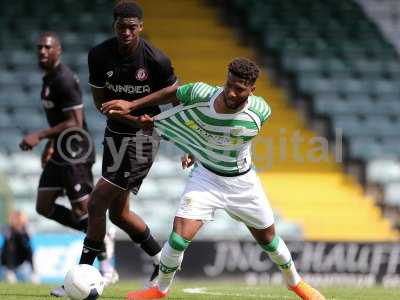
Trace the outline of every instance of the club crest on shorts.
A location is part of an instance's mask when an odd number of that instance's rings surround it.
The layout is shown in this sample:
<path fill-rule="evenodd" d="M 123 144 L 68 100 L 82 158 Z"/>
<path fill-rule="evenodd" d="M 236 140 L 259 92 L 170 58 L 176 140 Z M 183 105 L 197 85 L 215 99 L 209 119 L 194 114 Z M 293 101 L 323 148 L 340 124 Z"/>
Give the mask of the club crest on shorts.
<path fill-rule="evenodd" d="M 44 92 L 43 93 L 45 98 L 47 98 L 49 96 L 50 92 L 50 90 L 48 86 L 47 85 L 44 89 Z"/>
<path fill-rule="evenodd" d="M 76 184 L 74 187 L 75 191 L 78 192 L 80 191 L 82 187 L 81 188 L 81 184 Z"/>
<path fill-rule="evenodd" d="M 143 81 L 147 79 L 148 78 L 148 74 L 147 70 L 143 68 L 139 68 L 136 72 L 135 78 L 140 81 Z"/>

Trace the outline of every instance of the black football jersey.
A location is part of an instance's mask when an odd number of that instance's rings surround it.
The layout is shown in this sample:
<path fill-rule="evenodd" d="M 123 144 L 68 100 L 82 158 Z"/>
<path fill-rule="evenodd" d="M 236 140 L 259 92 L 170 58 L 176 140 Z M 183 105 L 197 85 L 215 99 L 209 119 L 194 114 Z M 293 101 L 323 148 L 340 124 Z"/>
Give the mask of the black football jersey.
<path fill-rule="evenodd" d="M 61 63 L 43 77 L 43 81 L 41 95 L 42 103 L 50 127 L 53 127 L 67 120 L 66 112 L 75 109 L 83 108 L 82 94 L 77 76 L 65 65 Z M 94 160 L 94 145 L 88 145 L 93 142 L 90 138 L 84 115 L 83 116 L 83 133 L 69 132 L 64 132 L 54 138 L 54 147 L 55 151 L 52 158 L 55 161 L 64 163 L 70 160 L 74 162 L 74 157 L 78 152 L 85 155 L 84 159 L 80 160 L 75 157 L 75 161 L 80 162 L 85 162 Z M 87 155 L 88 150 L 90 150 L 90 155 Z M 80 137 L 76 137 L 77 133 Z"/>
<path fill-rule="evenodd" d="M 153 46 L 144 39 L 140 38 L 139 45 L 133 54 L 129 56 L 122 56 L 118 51 L 118 43 L 116 38 L 111 38 L 91 49 L 88 56 L 89 74 L 89 84 L 96 88 L 105 88 L 106 96 L 106 100 L 120 99 L 133 101 L 164 88 L 174 84 L 177 80 L 169 58 L 159 50 Z M 110 130 L 120 133 L 133 133 L 137 130 L 127 125 L 117 121 L 109 119 L 106 124 Z M 131 115 L 137 115 L 147 114 L 154 116 L 160 112 L 159 106 L 145 108 L 134 112 Z"/>

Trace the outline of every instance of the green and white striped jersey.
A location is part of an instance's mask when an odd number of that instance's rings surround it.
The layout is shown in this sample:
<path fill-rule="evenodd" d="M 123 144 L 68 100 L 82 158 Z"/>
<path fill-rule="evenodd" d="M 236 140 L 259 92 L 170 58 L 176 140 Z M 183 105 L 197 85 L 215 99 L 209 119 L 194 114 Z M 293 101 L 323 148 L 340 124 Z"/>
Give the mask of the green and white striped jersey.
<path fill-rule="evenodd" d="M 177 91 L 177 97 L 182 104 L 163 112 L 155 117 L 155 127 L 161 137 L 173 143 L 182 150 L 195 156 L 197 160 L 211 169 L 224 174 L 235 174 L 245 171 L 251 167 L 251 140 L 260 132 L 262 124 L 270 117 L 271 109 L 263 98 L 251 95 L 246 105 L 242 110 L 232 114 L 225 114 L 217 113 L 214 108 L 215 99 L 223 92 L 222 88 L 199 82 L 181 86 Z"/>

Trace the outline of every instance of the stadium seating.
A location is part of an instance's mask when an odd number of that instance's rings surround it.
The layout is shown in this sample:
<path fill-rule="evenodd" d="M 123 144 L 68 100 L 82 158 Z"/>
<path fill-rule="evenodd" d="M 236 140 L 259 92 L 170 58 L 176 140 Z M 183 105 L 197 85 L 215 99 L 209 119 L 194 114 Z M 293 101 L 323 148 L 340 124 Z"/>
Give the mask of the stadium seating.
<path fill-rule="evenodd" d="M 347 147 L 344 153 L 346 161 L 361 161 L 365 163 L 376 158 L 396 160 L 400 157 L 397 141 L 400 137 L 399 122 L 400 103 L 398 99 L 400 95 L 398 82 L 400 61 L 394 48 L 382 35 L 376 24 L 366 17 L 363 11 L 357 3 L 345 0 L 314 1 L 310 0 L 288 1 L 249 1 L 236 0 L 227 2 L 221 1 L 229 21 L 237 27 L 258 50 L 259 55 L 266 57 L 265 61 L 281 75 L 291 80 L 291 92 L 293 100 L 302 99 L 307 103 L 311 117 L 318 120 L 325 119 L 330 133 L 341 130 Z M 382 172 L 391 172 L 382 166 Z M 270 183 L 266 180 L 267 188 Z"/>
<path fill-rule="evenodd" d="M 96 178 L 100 177 L 102 144 L 105 120 L 94 108 L 88 86 L 87 51 L 94 45 L 111 36 L 112 13 L 111 15 L 112 2 L 103 0 L 85 1 L 76 1 L 62 0 L 57 2 L 44 0 L 39 7 L 27 0 L 22 0 L 10 4 L 0 12 L 0 49 L 1 54 L 0 59 L 0 131 L 0 171 L 6 172 L 9 186 L 15 200 L 15 207 L 27 211 L 36 231 L 54 231 L 66 229 L 37 215 L 34 208 L 35 193 L 41 170 L 39 156 L 43 145 L 32 153 L 20 154 L 18 146 L 23 134 L 46 126 L 45 117 L 41 108 L 40 93 L 42 75 L 38 69 L 35 51 L 35 43 L 39 33 L 48 30 L 54 30 L 59 34 L 63 47 L 62 61 L 71 67 L 79 76 L 83 90 L 87 121 L 95 142 L 98 154 L 93 170 Z M 134 203 L 135 210 L 143 213 L 157 235 L 162 236 L 168 234 L 177 199 L 182 191 L 187 172 L 181 171 L 179 161 L 181 153 L 170 145 L 162 143 L 159 157 L 147 180 L 143 184 L 141 191 Z M 205 30 L 200 31 L 202 22 L 207 25 L 209 21 L 203 21 L 199 16 L 211 16 L 208 9 L 199 9 L 189 0 L 196 9 L 190 10 L 199 23 L 186 19 L 181 19 L 180 28 L 196 32 L 196 37 L 203 36 L 198 42 L 198 63 L 203 57 L 212 58 L 216 52 L 209 47 L 210 43 L 223 43 L 228 38 L 224 29 L 217 27 L 211 31 Z M 222 218 L 210 225 L 213 236 L 226 236 L 227 229 L 239 236 L 248 237 L 248 231 L 235 223 Z M 155 21 L 154 26 L 158 27 L 158 35 L 172 32 L 186 38 L 181 41 L 190 46 L 194 39 L 188 39 L 186 32 L 173 29 L 169 26 L 163 26 L 165 19 L 152 17 L 149 10 L 149 19 Z M 199 77 L 209 78 L 212 73 L 199 64 L 181 64 L 178 60 L 178 68 L 188 70 L 192 75 L 192 80 Z M 294 237 L 302 236 L 302 231 L 297 225 L 282 219 L 283 235 L 288 234 Z M 215 60 L 221 64 L 213 82 L 217 83 L 225 71 L 226 52 Z M 172 13 L 169 18 L 180 13 L 186 3 L 181 0 L 167 6 Z M 180 55 L 188 52 L 182 47 L 178 48 L 169 43 L 165 50 L 175 52 Z M 26 11 L 31 12 L 22 21 L 15 22 L 13 16 Z M 153 39 L 153 32 L 149 30 L 144 33 Z M 61 199 L 61 203 L 68 205 L 67 199 Z M 159 211 L 165 211 L 161 219 Z M 206 232 L 203 237 L 209 238 Z"/>
<path fill-rule="evenodd" d="M 399 123 L 391 117 L 396 109 L 395 100 L 400 91 L 394 81 L 400 77 L 400 65 L 391 47 L 381 39 L 373 25 L 347 1 L 285 1 L 231 0 L 228 5 L 240 20 L 251 37 L 257 38 L 257 44 L 268 54 L 278 54 L 285 70 L 295 75 L 295 83 L 302 93 L 314 96 L 315 114 L 329 117 L 333 122 L 354 112 L 360 120 L 344 124 L 355 127 L 348 131 L 365 132 L 365 128 L 376 130 L 382 140 L 392 136 L 386 134 L 388 127 Z M 40 9 L 28 0 L 12 1 L 0 11 L 0 96 L 0 117 L 8 115 L 0 124 L 0 152 L 6 159 L 0 162 L 0 170 L 7 171 L 9 184 L 14 194 L 16 206 L 28 211 L 39 231 L 66 230 L 55 223 L 35 215 L 33 200 L 40 170 L 37 166 L 40 149 L 34 151 L 35 159 L 28 156 L 14 156 L 23 132 L 43 125 L 43 117 L 40 113 L 40 74 L 35 66 L 34 43 L 40 30 L 54 30 L 60 35 L 64 50 L 62 58 L 81 77 L 88 123 L 95 140 L 98 154 L 94 170 L 96 178 L 100 175 L 101 145 L 104 121 L 93 106 L 88 91 L 86 62 L 88 49 L 111 34 L 111 1 L 103 0 L 84 1 L 62 0 L 43 0 Z M 332 157 L 317 164 L 299 162 L 292 158 L 281 160 L 279 146 L 283 127 L 287 136 L 298 131 L 306 142 L 300 145 L 300 153 L 309 154 L 314 133 L 306 129 L 303 120 L 287 103 L 285 93 L 276 87 L 264 73 L 257 86 L 257 94 L 265 95 L 273 111 L 273 116 L 255 145 L 255 160 L 273 206 L 278 211 L 277 226 L 280 233 L 291 238 L 330 239 L 389 240 L 396 237 L 370 200 L 363 196 L 359 187 L 342 174 L 340 166 L 334 163 Z M 163 1 L 163 10 L 153 9 L 159 5 L 159 1 L 141 1 L 145 10 L 145 35 L 171 57 L 181 82 L 202 81 L 223 85 L 226 73 L 226 65 L 235 56 L 253 57 L 252 52 L 238 44 L 235 35 L 218 21 L 216 10 L 193 0 Z M 133 205 L 139 213 L 143 213 L 157 235 L 164 236 L 169 232 L 174 209 L 187 173 L 179 169 L 180 152 L 163 143 L 157 161 Z M 235 237 L 249 237 L 246 228 L 222 216 L 201 234 L 205 238 L 227 237 L 227 232 L 236 233 Z M 368 127 L 370 112 L 378 112 L 383 121 L 379 128 Z M 335 113 L 326 109 L 326 95 L 343 103 L 345 110 L 337 105 Z M 270 156 L 266 151 L 268 139 L 275 145 Z M 394 147 L 389 142 L 385 143 L 375 140 L 377 147 Z M 23 14 L 27 17 L 16 23 L 14 17 Z M 386 104 L 378 93 L 384 93 L 385 100 L 391 99 L 390 104 Z M 12 120 L 13 128 L 7 128 L 7 118 Z M 286 152 L 291 153 L 295 147 L 289 144 Z M 272 166 L 267 172 L 264 165 L 271 162 Z M 365 134 L 357 134 L 357 138 L 367 138 Z M 338 208 L 347 206 L 349 210 L 343 211 Z M 354 230 L 338 230 L 346 227 Z"/>

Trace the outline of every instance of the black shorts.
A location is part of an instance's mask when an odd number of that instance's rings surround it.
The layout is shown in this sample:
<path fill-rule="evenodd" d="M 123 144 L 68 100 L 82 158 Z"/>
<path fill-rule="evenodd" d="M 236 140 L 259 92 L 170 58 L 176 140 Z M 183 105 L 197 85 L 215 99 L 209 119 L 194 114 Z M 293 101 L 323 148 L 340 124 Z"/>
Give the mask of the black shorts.
<path fill-rule="evenodd" d="M 93 163 L 69 164 L 59 164 L 51 160 L 45 165 L 45 167 L 40 178 L 38 191 L 60 191 L 60 193 L 67 195 L 71 203 L 82 201 L 87 198 L 93 189 L 93 175 L 91 169 Z"/>
<path fill-rule="evenodd" d="M 104 138 L 105 137 L 103 144 L 104 148 L 103 152 L 102 173 L 103 179 L 123 190 L 130 190 L 132 193 L 137 194 L 144 178 L 146 177 L 153 163 L 159 147 L 160 139 L 157 134 L 153 134 L 153 130 L 140 131 L 135 135 L 120 134 L 112 131 L 106 127 Z"/>

